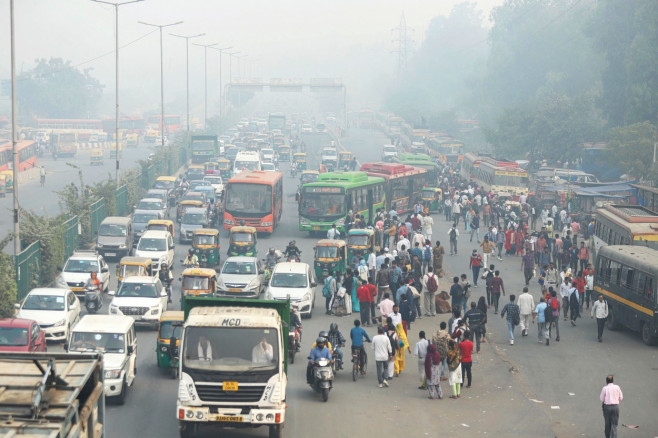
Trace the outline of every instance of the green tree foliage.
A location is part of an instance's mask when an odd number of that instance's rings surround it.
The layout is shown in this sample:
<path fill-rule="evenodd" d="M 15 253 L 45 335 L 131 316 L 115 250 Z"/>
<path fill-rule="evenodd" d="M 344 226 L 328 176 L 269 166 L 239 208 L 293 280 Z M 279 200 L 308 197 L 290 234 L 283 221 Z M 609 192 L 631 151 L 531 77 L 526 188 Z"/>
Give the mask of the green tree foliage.
<path fill-rule="evenodd" d="M 17 285 L 15 275 L 15 269 L 12 256 L 11 256 L 3 251 L 7 244 L 12 240 L 11 235 L 0 241 L 0 317 L 10 317 L 14 315 L 14 304 L 17 298 Z"/>
<path fill-rule="evenodd" d="M 90 75 L 91 69 L 80 70 L 74 67 L 71 63 L 60 58 L 36 59 L 36 66 L 31 70 L 20 74 L 17 79 L 17 95 L 19 111 L 23 117 L 64 118 L 87 118 L 96 113 L 96 107 L 102 95 L 103 85 Z"/>
<path fill-rule="evenodd" d="M 633 176 L 641 178 L 654 177 L 655 169 L 653 161 L 654 144 L 657 132 L 656 126 L 648 122 L 641 122 L 630 125 L 611 129 L 608 135 L 608 151 L 610 163 L 618 163 Z"/>
<path fill-rule="evenodd" d="M 30 211 L 23 210 L 21 213 L 21 239 L 24 247 L 36 241 L 40 241 L 41 253 L 41 277 L 43 282 L 47 283 L 55 278 L 58 273 L 58 266 L 61 266 L 65 260 L 64 239 L 63 222 L 67 219 L 62 216 L 52 217 L 42 216 Z"/>

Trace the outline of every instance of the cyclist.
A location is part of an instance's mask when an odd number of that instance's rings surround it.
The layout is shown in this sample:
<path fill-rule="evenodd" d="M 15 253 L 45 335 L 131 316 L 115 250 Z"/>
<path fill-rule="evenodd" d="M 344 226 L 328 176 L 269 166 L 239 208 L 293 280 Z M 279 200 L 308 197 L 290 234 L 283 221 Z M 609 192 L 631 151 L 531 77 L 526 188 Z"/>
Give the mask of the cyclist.
<path fill-rule="evenodd" d="M 333 354 L 338 358 L 338 364 L 337 369 L 342 369 L 343 359 L 343 353 L 341 349 L 345 344 L 346 340 L 342 334 L 338 329 L 337 323 L 330 323 L 330 330 L 327 337 L 330 345 L 334 346 Z"/>
<path fill-rule="evenodd" d="M 368 342 L 372 342 L 366 331 L 360 326 L 361 324 L 360 320 L 356 319 L 354 322 L 354 326 L 350 332 L 350 337 L 352 341 L 352 345 L 351 348 L 353 357 L 358 350 L 359 355 L 358 358 L 360 366 L 361 374 L 365 374 L 363 367 L 366 359 L 365 355 L 365 351 L 363 345 L 364 337 Z"/>

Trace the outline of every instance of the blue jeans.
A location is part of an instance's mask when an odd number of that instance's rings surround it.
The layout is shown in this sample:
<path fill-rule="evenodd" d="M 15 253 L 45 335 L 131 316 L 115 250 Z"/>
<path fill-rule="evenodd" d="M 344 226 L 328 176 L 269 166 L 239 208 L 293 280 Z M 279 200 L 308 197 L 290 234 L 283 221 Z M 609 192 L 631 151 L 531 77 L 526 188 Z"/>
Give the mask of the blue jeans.
<path fill-rule="evenodd" d="M 447 358 L 443 358 L 442 360 L 441 367 L 441 372 L 440 377 L 446 377 L 447 362 Z"/>
<path fill-rule="evenodd" d="M 509 338 L 512 342 L 514 339 L 514 325 L 512 321 L 507 321 L 507 323 L 509 334 Z"/>
<path fill-rule="evenodd" d="M 479 266 L 473 266 L 472 269 L 473 276 L 473 280 L 474 286 L 477 286 L 478 282 L 479 274 L 481 267 Z"/>
<path fill-rule="evenodd" d="M 379 384 L 383 384 L 383 380 L 387 380 L 388 376 L 388 360 L 382 361 L 377 360 L 376 362 L 377 376 Z"/>
<path fill-rule="evenodd" d="M 471 229 L 470 236 L 470 241 L 474 240 L 473 239 L 473 235 L 475 232 L 477 239 L 478 243 L 480 241 L 480 237 L 479 228 L 480 227 Z"/>

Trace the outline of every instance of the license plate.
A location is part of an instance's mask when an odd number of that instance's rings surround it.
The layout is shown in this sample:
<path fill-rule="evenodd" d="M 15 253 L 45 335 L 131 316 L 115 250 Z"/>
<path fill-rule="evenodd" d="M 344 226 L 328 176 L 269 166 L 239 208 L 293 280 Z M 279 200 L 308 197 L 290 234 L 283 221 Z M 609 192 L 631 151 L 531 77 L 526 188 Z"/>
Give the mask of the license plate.
<path fill-rule="evenodd" d="M 320 230 L 320 227 L 318 226 L 313 226 L 313 230 Z"/>
<path fill-rule="evenodd" d="M 76 287 L 71 287 L 71 290 L 74 292 L 80 292 L 84 291 L 84 288 Z"/>
<path fill-rule="evenodd" d="M 109 257 L 113 257 L 116 256 L 116 253 L 108 252 L 104 254 Z"/>
<path fill-rule="evenodd" d="M 230 391 L 238 391 L 238 382 L 224 381 L 222 387 L 223 391 L 227 392 Z"/>
<path fill-rule="evenodd" d="M 239 292 L 237 293 L 241 292 L 241 289 L 237 288 L 228 288 L 228 291 L 231 292 Z"/>
<path fill-rule="evenodd" d="M 216 420 L 222 422 L 242 422 L 244 421 L 244 417 L 240 416 L 226 416 L 220 415 L 216 417 Z"/>

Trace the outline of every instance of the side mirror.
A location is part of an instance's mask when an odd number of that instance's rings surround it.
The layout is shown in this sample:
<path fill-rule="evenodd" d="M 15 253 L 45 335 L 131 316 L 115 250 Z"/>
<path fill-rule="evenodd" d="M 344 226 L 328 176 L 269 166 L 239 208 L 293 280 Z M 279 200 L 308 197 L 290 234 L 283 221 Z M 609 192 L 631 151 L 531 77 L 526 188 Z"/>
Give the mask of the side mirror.
<path fill-rule="evenodd" d="M 315 287 L 317 286 L 317 282 L 313 281 L 311 283 L 311 287 Z"/>
<path fill-rule="evenodd" d="M 109 272 L 109 268 L 107 267 L 101 269 L 101 273 L 107 273 Z"/>
<path fill-rule="evenodd" d="M 64 351 L 67 352 L 69 351 L 69 343 L 67 342 L 65 342 L 63 346 Z M 38 345 L 40 344 L 36 344 L 34 345 Z"/>
<path fill-rule="evenodd" d="M 180 278 L 179 276 L 178 281 L 181 282 L 182 280 L 181 276 Z"/>
<path fill-rule="evenodd" d="M 20 309 L 20 303 L 15 303 L 14 306 L 15 309 Z"/>
<path fill-rule="evenodd" d="M 261 269 L 257 272 L 261 275 L 265 273 L 265 270 Z"/>
<path fill-rule="evenodd" d="M 167 297 L 168 295 L 166 291 L 167 290 L 163 290 L 160 294 L 161 297 Z"/>
<path fill-rule="evenodd" d="M 131 345 L 130 344 L 127 348 L 127 351 L 130 356 L 131 353 L 132 355 L 134 351 L 134 347 Z"/>
<path fill-rule="evenodd" d="M 115 296 L 116 292 L 117 291 L 111 290 L 107 293 L 111 296 Z"/>
<path fill-rule="evenodd" d="M 59 271 L 63 271 L 63 267 L 61 266 L 57 266 L 57 270 Z"/>

